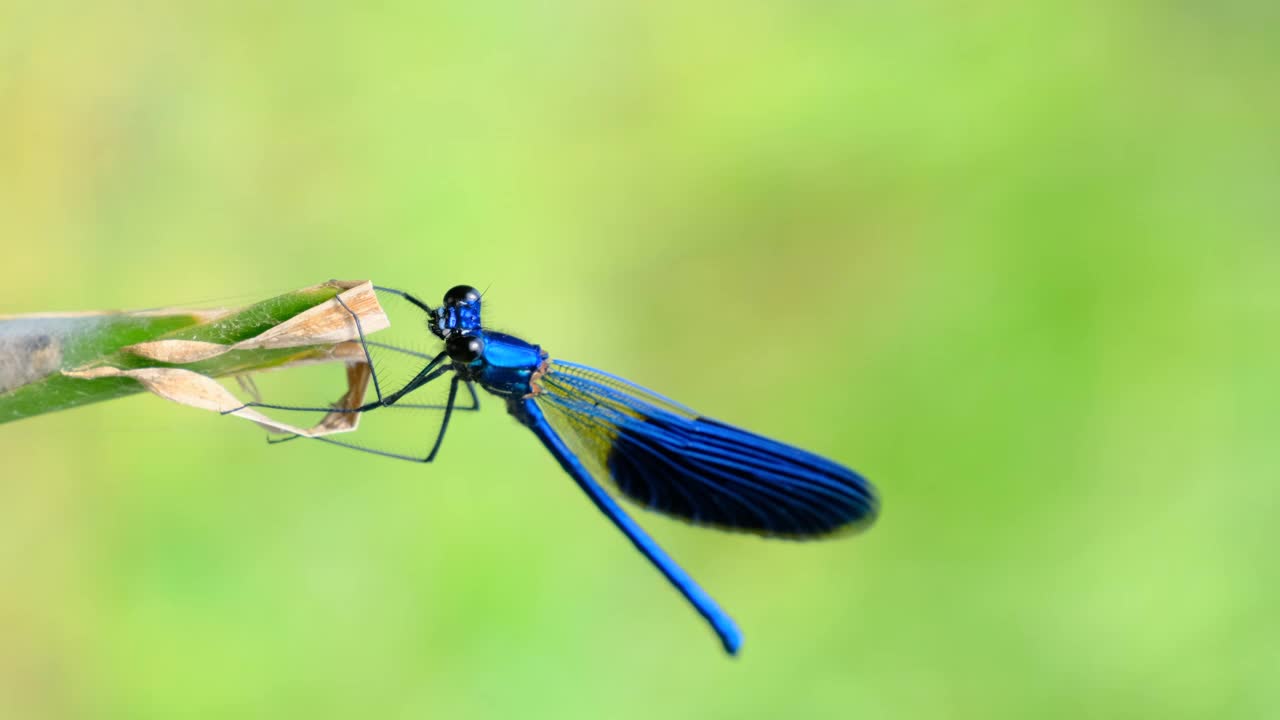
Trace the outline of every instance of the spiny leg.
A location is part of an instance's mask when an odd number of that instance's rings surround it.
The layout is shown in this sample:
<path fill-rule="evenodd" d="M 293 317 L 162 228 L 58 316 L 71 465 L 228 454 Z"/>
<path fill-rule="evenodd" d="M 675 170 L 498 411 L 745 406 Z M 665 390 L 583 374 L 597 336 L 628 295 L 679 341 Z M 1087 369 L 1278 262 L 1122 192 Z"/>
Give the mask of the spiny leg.
<path fill-rule="evenodd" d="M 434 356 L 385 343 L 370 340 L 366 343 L 371 347 L 395 352 L 429 361 L 434 359 Z M 464 380 L 472 400 L 472 407 L 456 407 L 455 410 L 473 411 L 479 408 L 478 396 L 473 382 L 469 380 Z M 400 403 L 392 405 L 383 404 L 386 407 L 404 409 L 442 409 L 446 406 L 439 404 L 409 404 Z"/>
<path fill-rule="evenodd" d="M 359 316 L 341 299 L 340 294 L 333 297 L 351 317 L 355 323 L 359 341 L 367 364 L 368 364 L 376 396 L 379 404 L 382 403 L 383 398 L 377 373 L 372 360 Z"/>
<path fill-rule="evenodd" d="M 429 453 L 424 457 L 419 457 L 361 446 L 339 440 L 326 436 L 320 436 L 309 438 L 337 446 L 380 456 L 420 463 L 430 463 L 435 459 L 442 444 L 456 401 L 457 391 L 461 378 L 455 375 L 451 381 L 449 393 L 438 433 Z M 292 440 L 303 436 L 295 435 L 288 438 L 271 442 L 277 443 Z M 474 399 L 474 389 L 471 390 Z"/>
<path fill-rule="evenodd" d="M 333 297 L 351 316 L 355 323 L 359 340 L 366 360 L 369 366 L 376 397 L 380 405 L 390 404 L 384 402 L 377 373 L 373 363 L 369 349 L 369 344 L 366 339 L 359 316 L 347 306 L 340 296 Z M 409 293 L 391 288 L 379 286 L 374 286 L 374 290 L 393 294 L 399 296 L 419 308 L 430 317 L 434 315 L 432 308 L 424 302 Z M 421 355 L 380 343 L 377 344 L 382 347 L 412 355 Z"/>
<path fill-rule="evenodd" d="M 355 408 L 345 408 L 283 405 L 254 402 L 248 402 L 236 408 L 220 412 L 224 415 L 230 414 L 249 407 L 290 411 L 311 412 L 331 412 L 346 413 L 363 412 L 393 404 L 406 394 L 426 384 L 453 369 L 452 365 L 441 365 L 448 357 L 447 353 L 442 351 L 403 387 L 395 392 Z"/>
<path fill-rule="evenodd" d="M 452 379 L 440 430 L 434 444 L 429 454 L 422 462 L 426 463 L 433 461 L 443 441 L 452 413 L 456 400 L 457 392 L 460 379 L 456 374 Z"/>
<path fill-rule="evenodd" d="M 427 459 L 422 459 L 360 447 L 330 438 L 318 437 L 311 438 L 349 448 L 381 455 L 420 462 L 429 462 L 435 455 L 443 438 L 443 432 L 454 409 L 465 411 L 477 411 L 479 407 L 478 395 L 472 382 L 465 381 L 471 400 L 471 407 L 456 407 L 456 389 L 459 378 L 455 377 L 451 385 L 448 403 L 443 406 L 431 404 L 417 405 L 413 404 L 395 405 L 397 400 L 413 390 L 439 377 L 448 367 L 431 370 L 442 361 L 447 354 L 442 352 L 434 357 L 384 343 L 367 340 L 358 316 L 340 298 L 334 297 L 352 317 L 356 324 L 360 342 L 373 379 L 378 400 L 355 408 L 313 407 L 289 406 L 261 403 L 255 396 L 255 401 L 221 414 L 228 414 L 247 407 L 309 412 L 362 412 L 381 407 L 403 409 L 444 409 L 446 414 L 435 444 Z M 369 350 L 370 346 L 430 360 L 427 366 L 413 379 L 398 391 L 384 398 L 381 393 L 380 387 Z M 428 304 L 407 292 L 383 286 L 374 286 L 375 291 L 397 295 L 418 308 L 430 317 L 434 317 L 435 312 Z M 268 438 L 269 445 L 293 440 L 305 436 L 292 435 L 279 439 Z"/>
<path fill-rule="evenodd" d="M 385 292 L 399 296 L 417 307 L 429 316 L 434 317 L 435 311 L 426 303 L 409 293 L 391 288 L 373 285 L 375 291 Z"/>
<path fill-rule="evenodd" d="M 396 403 L 401 396 L 440 377 L 454 368 L 451 364 L 431 369 L 446 353 L 442 353 L 430 363 L 402 389 L 386 397 L 382 403 L 370 403 L 357 408 L 304 408 L 263 405 L 255 406 L 298 411 L 349 413 L 354 412 L 363 412 L 378 408 L 397 408 Z M 455 404 L 457 385 L 460 379 L 456 374 L 451 383 L 447 404 L 443 408 L 445 412 L 444 424 L 446 424 Z M 367 449 L 327 438 L 323 436 L 306 436 L 310 438 L 367 451 Z M 468 380 L 467 385 L 473 401 L 473 407 L 467 410 L 477 410 L 479 406 L 478 397 L 472 383 Z M 276 444 L 304 436 L 295 434 L 278 440 L 268 437 L 268 444 Z M 412 458 L 392 453 L 376 453 L 406 459 Z M 428 410 L 433 406 L 424 405 L 419 407 Z M 413 406 L 403 406 L 409 408 Z"/>
<path fill-rule="evenodd" d="M 479 411 L 479 403 L 478 394 L 475 388 L 475 384 L 469 380 L 462 381 L 470 396 L 471 400 L 470 406 L 454 406 L 453 411 Z M 413 404 L 398 403 L 384 406 L 387 409 L 407 409 L 438 410 L 447 409 L 448 405 L 436 404 Z"/>
<path fill-rule="evenodd" d="M 443 410 L 448 408 L 446 404 L 408 404 L 398 403 L 382 406 L 387 410 Z M 470 412 L 479 410 L 478 394 L 472 381 L 464 380 L 463 383 L 471 398 L 470 406 L 455 406 L 452 410 Z M 268 435 L 267 444 L 278 444 L 306 437 L 301 435 L 291 434 L 285 437 L 277 438 Z M 312 439 L 324 440 L 324 437 L 317 437 Z"/>
<path fill-rule="evenodd" d="M 430 361 L 434 359 L 434 356 L 371 340 L 367 345 L 377 348 L 392 351 Z M 479 399 L 473 382 L 469 380 L 464 380 L 472 402 L 471 407 L 455 407 L 455 410 L 464 411 L 474 411 L 479 409 Z M 384 403 L 385 407 L 401 409 L 442 409 L 446 406 L 439 404 L 410 404 L 399 403 L 392 405 Z"/>
<path fill-rule="evenodd" d="M 382 395 L 378 378 L 369 349 L 369 345 L 391 351 L 426 359 L 426 355 L 388 344 L 366 340 L 358 315 L 336 295 L 334 299 L 349 313 L 355 322 L 359 339 L 373 382 L 377 401 L 358 408 L 345 409 L 329 407 L 290 406 L 261 403 L 257 398 L 239 407 L 220 413 L 225 415 L 250 407 L 290 411 L 313 412 L 361 412 L 378 407 L 388 405 L 395 400 L 387 402 Z M 420 309 L 430 317 L 435 313 L 429 305 L 409 293 L 391 288 L 379 286 L 374 286 L 375 291 L 387 292 L 403 298 Z M 415 377 L 395 395 L 396 399 L 417 386 L 410 387 L 419 377 Z M 446 354 L 442 352 L 434 357 L 428 368 L 442 361 Z M 473 398 L 473 403 L 478 409 L 478 399 L 473 388 L 469 388 Z M 433 406 L 420 406 L 425 409 Z"/>
<path fill-rule="evenodd" d="M 248 407 L 293 411 L 330 412 L 359 412 L 389 404 L 385 401 L 381 391 L 378 375 L 369 350 L 370 345 L 384 349 L 426 359 L 425 355 L 387 344 L 368 341 L 364 334 L 362 324 L 358 315 L 338 296 L 334 296 L 334 300 L 350 315 L 355 323 L 358 337 L 366 362 L 369 367 L 377 401 L 358 408 L 348 409 L 289 406 L 261 403 L 257 398 L 239 407 L 222 413 L 229 414 Z M 391 288 L 374 286 L 375 291 L 381 291 L 400 296 L 430 316 L 434 314 L 429 305 L 409 293 Z M 431 361 L 433 365 L 441 361 L 446 354 L 442 352 Z M 408 387 L 418 378 L 416 377 L 399 392 L 401 396 L 408 391 Z"/>

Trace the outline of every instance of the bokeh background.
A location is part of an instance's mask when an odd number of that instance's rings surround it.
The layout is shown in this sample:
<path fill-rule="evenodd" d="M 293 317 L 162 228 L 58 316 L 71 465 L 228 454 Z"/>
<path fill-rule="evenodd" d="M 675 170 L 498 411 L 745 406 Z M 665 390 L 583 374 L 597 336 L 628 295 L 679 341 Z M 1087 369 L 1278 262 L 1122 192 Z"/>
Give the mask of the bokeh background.
<path fill-rule="evenodd" d="M 880 523 L 856 539 L 802 545 L 717 534 L 646 515 L 650 530 L 734 614 L 747 635 L 741 658 L 728 660 L 699 619 L 584 499 L 545 451 L 494 404 L 455 425 L 439 463 L 426 468 L 304 443 L 268 448 L 255 428 L 143 396 L 0 426 L 0 716 L 16 718 L 786 718 L 1266 717 L 1280 713 L 1277 540 L 1280 266 L 1280 16 L 1274 3 L 901 2 L 577 3 L 63 3 L 0 4 L 0 312 L 145 307 L 264 296 L 331 278 L 367 278 L 435 298 L 459 281 L 488 289 L 488 320 L 570 358 L 619 372 L 721 418 L 821 452 L 870 475 L 885 497 Z"/>

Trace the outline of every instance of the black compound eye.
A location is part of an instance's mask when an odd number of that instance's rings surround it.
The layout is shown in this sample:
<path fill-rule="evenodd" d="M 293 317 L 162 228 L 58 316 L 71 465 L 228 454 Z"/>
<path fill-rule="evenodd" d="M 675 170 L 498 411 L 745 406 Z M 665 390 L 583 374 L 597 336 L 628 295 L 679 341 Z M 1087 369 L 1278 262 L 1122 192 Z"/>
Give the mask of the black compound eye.
<path fill-rule="evenodd" d="M 455 306 L 463 304 L 470 304 L 479 301 L 481 296 L 479 292 L 473 287 L 465 285 L 459 285 L 452 288 L 445 293 L 443 300 L 444 305 L 449 306 Z"/>
<path fill-rule="evenodd" d="M 484 342 L 478 337 L 459 334 L 452 334 L 445 340 L 445 349 L 451 359 L 460 363 L 471 363 L 482 355 L 484 351 Z"/>

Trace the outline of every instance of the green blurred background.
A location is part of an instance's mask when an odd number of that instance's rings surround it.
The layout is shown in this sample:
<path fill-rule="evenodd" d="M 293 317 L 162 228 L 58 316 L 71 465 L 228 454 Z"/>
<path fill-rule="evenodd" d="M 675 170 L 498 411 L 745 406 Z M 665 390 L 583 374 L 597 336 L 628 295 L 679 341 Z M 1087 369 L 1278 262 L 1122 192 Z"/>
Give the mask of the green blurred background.
<path fill-rule="evenodd" d="M 1280 713 L 1276 504 L 1280 271 L 1280 13 L 1274 3 L 643 3 L 387 3 L 371 8 L 322 3 L 52 3 L 0 4 L 0 312 L 150 307 L 238 296 L 246 301 L 332 278 L 369 278 L 434 299 L 460 281 L 488 289 L 488 320 L 569 358 L 625 374 L 711 414 L 829 455 L 870 475 L 885 497 L 880 523 L 856 539 L 800 545 L 695 530 L 657 516 L 643 518 L 663 544 L 734 614 L 747 635 L 742 657 L 728 660 L 702 622 L 584 499 L 547 453 L 496 404 L 454 426 L 439 463 L 427 468 L 301 443 L 269 449 L 255 428 L 143 396 L 0 426 L 0 717 L 787 718 L 1265 717 Z"/>

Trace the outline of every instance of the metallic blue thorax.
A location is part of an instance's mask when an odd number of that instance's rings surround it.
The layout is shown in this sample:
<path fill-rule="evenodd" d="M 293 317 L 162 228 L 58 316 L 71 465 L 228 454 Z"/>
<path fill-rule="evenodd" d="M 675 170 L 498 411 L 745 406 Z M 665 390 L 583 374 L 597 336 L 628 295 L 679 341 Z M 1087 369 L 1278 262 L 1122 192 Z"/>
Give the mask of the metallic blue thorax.
<path fill-rule="evenodd" d="M 542 369 L 547 355 L 539 347 L 521 339 L 502 333 L 481 330 L 471 334 L 484 342 L 484 353 L 476 360 L 465 366 L 467 375 L 489 392 L 503 397 L 523 397 L 532 391 L 531 383 L 535 373 Z"/>

